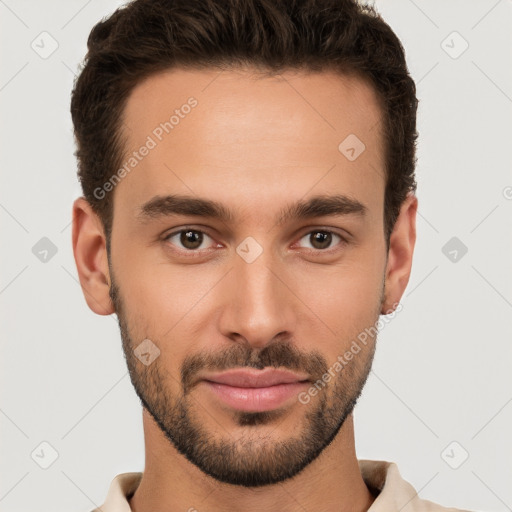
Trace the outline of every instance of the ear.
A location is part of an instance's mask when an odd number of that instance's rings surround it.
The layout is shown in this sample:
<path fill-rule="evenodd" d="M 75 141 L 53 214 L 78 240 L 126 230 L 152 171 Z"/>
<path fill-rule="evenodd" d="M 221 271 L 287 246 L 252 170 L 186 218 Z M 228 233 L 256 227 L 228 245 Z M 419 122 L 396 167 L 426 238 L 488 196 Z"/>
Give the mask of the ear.
<path fill-rule="evenodd" d="M 92 311 L 100 315 L 108 315 L 115 312 L 109 295 L 110 285 L 110 279 L 106 246 L 106 240 L 101 221 L 84 197 L 79 197 L 73 204 L 72 242 L 74 255 L 80 282 L 87 304 Z"/>
<path fill-rule="evenodd" d="M 382 305 L 381 314 L 389 314 L 394 310 L 399 302 L 408 283 L 411 271 L 413 254 L 416 238 L 416 217 L 418 202 L 417 197 L 413 194 L 409 194 L 401 206 L 399 215 L 394 226 L 390 239 L 386 269 L 385 284 L 385 298 Z"/>

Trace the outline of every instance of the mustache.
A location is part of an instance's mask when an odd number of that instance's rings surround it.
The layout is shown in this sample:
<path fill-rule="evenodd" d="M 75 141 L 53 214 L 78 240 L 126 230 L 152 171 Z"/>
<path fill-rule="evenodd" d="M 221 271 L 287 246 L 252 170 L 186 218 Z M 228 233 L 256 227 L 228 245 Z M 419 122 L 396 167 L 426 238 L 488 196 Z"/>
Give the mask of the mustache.
<path fill-rule="evenodd" d="M 257 369 L 263 369 L 267 367 L 286 369 L 293 371 L 305 373 L 316 382 L 329 370 L 327 362 L 320 352 L 316 351 L 305 353 L 300 352 L 295 345 L 286 340 L 269 343 L 262 349 L 256 349 L 240 344 L 236 344 L 221 352 L 204 351 L 200 353 L 186 356 L 183 362 L 181 370 L 181 380 L 185 395 L 201 380 L 196 376 L 203 371 L 213 371 L 217 372 L 242 367 Z"/>

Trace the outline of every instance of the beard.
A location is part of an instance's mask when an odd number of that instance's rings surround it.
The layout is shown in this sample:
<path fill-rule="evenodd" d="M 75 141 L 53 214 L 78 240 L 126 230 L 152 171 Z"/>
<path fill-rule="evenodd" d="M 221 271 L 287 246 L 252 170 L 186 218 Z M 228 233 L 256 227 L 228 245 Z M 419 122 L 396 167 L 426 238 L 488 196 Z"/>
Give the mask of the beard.
<path fill-rule="evenodd" d="M 304 413 L 300 423 L 301 428 L 294 427 L 286 439 L 274 439 L 268 434 L 258 436 L 258 425 L 279 426 L 278 420 L 286 415 L 288 408 L 260 412 L 232 411 L 232 418 L 236 425 L 248 429 L 238 440 L 228 430 L 224 429 L 222 438 L 209 431 L 197 413 L 202 408 L 190 393 L 197 383 L 197 373 L 204 370 L 221 371 L 236 367 L 259 368 L 272 367 L 302 372 L 312 377 L 312 384 L 320 380 L 330 367 L 321 353 L 315 351 L 304 354 L 287 340 L 278 339 L 259 350 L 237 343 L 218 353 L 206 352 L 187 356 L 182 363 L 180 376 L 170 375 L 166 367 L 160 364 L 162 358 L 157 358 L 148 366 L 143 366 L 134 354 L 134 349 L 143 340 L 136 340 L 131 335 L 120 291 L 111 272 L 110 296 L 118 318 L 124 353 L 132 384 L 142 404 L 175 449 L 204 473 L 223 483 L 246 487 L 258 487 L 275 484 L 294 477 L 315 460 L 333 440 L 354 408 L 369 375 L 375 351 L 375 343 L 369 343 L 318 392 L 316 397 L 306 404 L 295 404 L 290 407 L 303 407 Z M 168 386 L 173 380 L 180 383 L 180 393 L 172 393 Z"/>

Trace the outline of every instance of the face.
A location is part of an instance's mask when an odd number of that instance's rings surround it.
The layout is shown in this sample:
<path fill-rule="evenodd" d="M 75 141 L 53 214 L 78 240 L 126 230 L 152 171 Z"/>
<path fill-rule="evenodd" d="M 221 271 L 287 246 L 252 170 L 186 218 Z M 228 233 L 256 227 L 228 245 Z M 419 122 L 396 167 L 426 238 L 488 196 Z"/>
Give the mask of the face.
<path fill-rule="evenodd" d="M 376 325 L 385 297 L 386 246 L 384 236 L 384 165 L 379 103 L 371 87 L 356 77 L 324 73 L 284 73 L 275 77 L 258 77 L 248 71 L 176 70 L 149 78 L 133 91 L 126 106 L 123 132 L 126 139 L 128 170 L 114 189 L 114 215 L 109 266 L 111 283 L 110 296 L 119 320 L 124 350 L 133 385 L 143 404 L 175 448 L 202 471 L 223 482 L 245 486 L 258 486 L 280 482 L 297 474 L 321 453 L 336 435 L 353 408 L 370 371 L 376 340 L 370 336 L 342 369 L 334 363 L 349 350 L 360 333 Z M 209 373 L 238 368 L 263 369 L 269 367 L 292 371 L 305 377 L 292 395 L 273 406 L 238 407 L 222 399 L 204 379 Z M 366 146 L 356 159 L 338 146 L 350 135 L 357 156 L 357 138 Z"/>

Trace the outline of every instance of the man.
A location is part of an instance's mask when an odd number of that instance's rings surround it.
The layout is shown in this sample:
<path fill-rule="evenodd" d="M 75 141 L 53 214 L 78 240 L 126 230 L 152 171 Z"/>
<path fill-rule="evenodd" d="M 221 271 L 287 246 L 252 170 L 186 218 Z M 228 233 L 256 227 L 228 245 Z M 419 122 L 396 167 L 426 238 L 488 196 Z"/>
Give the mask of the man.
<path fill-rule="evenodd" d="M 352 413 L 373 364 L 379 315 L 393 314 L 408 283 L 416 237 L 415 156 L 417 99 L 399 40 L 374 10 L 351 1 L 201 0 L 135 0 L 94 27 L 90 35 L 86 60 L 73 92 L 71 109 L 75 130 L 80 180 L 85 194 L 73 204 L 73 250 L 87 305 L 99 315 L 117 314 L 130 377 L 143 406 L 146 459 L 144 472 L 119 474 L 112 483 L 102 512 L 199 511 L 452 511 L 420 498 L 393 463 L 356 459 Z"/>

